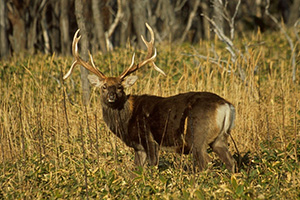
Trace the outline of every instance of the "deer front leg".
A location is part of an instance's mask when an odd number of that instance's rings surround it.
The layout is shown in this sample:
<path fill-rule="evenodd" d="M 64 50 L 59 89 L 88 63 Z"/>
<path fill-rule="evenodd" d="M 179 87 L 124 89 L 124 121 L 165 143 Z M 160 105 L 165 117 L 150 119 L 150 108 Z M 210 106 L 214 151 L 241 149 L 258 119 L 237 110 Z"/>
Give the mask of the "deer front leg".
<path fill-rule="evenodd" d="M 147 155 L 145 151 L 146 150 L 135 150 L 135 158 L 134 162 L 136 166 L 142 166 L 144 165 L 146 161 Z"/>
<path fill-rule="evenodd" d="M 146 144 L 145 148 L 147 152 L 147 156 L 148 160 L 150 166 L 154 166 L 158 165 L 159 155 L 159 146 L 157 142 L 155 141 L 151 132 L 148 127 L 146 137 Z"/>
<path fill-rule="evenodd" d="M 142 166 L 145 164 L 146 160 L 147 159 L 148 159 L 149 165 L 154 166 L 158 164 L 158 144 L 155 142 L 150 142 L 152 143 L 148 143 L 147 148 L 147 152 L 143 149 L 145 148 L 140 148 L 135 150 L 135 158 L 134 163 L 138 166 Z"/>
<path fill-rule="evenodd" d="M 159 146 L 156 141 L 152 141 L 147 144 L 148 145 L 147 150 L 147 154 L 149 165 L 154 166 L 158 165 L 159 157 L 158 159 L 159 151 Z"/>
<path fill-rule="evenodd" d="M 198 147 L 194 147 L 193 150 L 194 167 L 201 171 L 205 169 L 207 166 L 207 165 L 211 160 L 210 156 L 207 153 L 206 148 L 203 147 L 205 147 L 204 144 L 202 148 L 202 146 Z"/>

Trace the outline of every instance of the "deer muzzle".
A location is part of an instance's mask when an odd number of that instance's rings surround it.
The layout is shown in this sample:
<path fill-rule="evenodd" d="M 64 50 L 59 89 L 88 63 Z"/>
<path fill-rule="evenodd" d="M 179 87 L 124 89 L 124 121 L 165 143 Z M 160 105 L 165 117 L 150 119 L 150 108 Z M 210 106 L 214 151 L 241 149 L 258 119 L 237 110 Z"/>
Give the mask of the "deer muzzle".
<path fill-rule="evenodd" d="M 109 92 L 107 96 L 107 101 L 110 103 L 114 103 L 115 102 L 117 98 L 116 99 L 117 96 L 115 92 Z"/>

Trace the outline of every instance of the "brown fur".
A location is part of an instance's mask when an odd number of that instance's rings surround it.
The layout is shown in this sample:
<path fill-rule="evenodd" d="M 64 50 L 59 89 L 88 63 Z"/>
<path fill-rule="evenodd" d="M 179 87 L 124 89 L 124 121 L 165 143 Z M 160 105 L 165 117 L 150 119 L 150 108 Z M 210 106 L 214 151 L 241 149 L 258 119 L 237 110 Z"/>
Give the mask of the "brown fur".
<path fill-rule="evenodd" d="M 201 171 L 211 159 L 207 153 L 207 149 L 209 145 L 225 164 L 230 171 L 234 171 L 235 163 L 228 149 L 227 139 L 233 119 L 231 112 L 234 112 L 234 108 L 229 102 L 215 94 L 207 92 L 192 92 L 180 94 L 165 98 L 157 96 L 145 95 L 125 95 L 123 88 L 119 88 L 121 83 L 120 80 L 110 78 L 104 81 L 105 88 L 101 88 L 101 97 L 103 116 L 104 120 L 112 132 L 115 134 L 129 146 L 135 150 L 135 164 L 143 166 L 147 159 L 150 165 L 157 165 L 158 161 L 159 149 L 164 148 L 172 149 L 176 152 L 186 154 L 193 152 L 196 165 Z M 108 102 L 109 95 L 114 93 L 116 98 L 115 102 Z M 229 118 L 229 125 L 225 118 Z"/>

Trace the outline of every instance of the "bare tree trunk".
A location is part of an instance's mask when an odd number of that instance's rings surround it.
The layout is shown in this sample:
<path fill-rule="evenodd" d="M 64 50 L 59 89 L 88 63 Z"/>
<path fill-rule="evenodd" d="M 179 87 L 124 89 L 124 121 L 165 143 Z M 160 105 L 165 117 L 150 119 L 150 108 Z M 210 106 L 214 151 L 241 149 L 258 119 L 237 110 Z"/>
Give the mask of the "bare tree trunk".
<path fill-rule="evenodd" d="M 294 1 L 291 7 L 290 12 L 289 18 L 288 21 L 288 26 L 292 27 L 299 18 L 300 16 L 300 0 L 294 0 Z"/>
<path fill-rule="evenodd" d="M 143 35 L 145 35 L 145 22 L 147 22 L 146 19 L 146 1 L 144 0 L 131 0 L 132 10 L 133 25 L 137 38 L 137 44 L 138 48 L 143 49 L 145 49 L 146 48 L 140 36 Z"/>
<path fill-rule="evenodd" d="M 52 12 L 52 21 L 51 23 L 52 27 L 50 31 L 49 32 L 51 40 L 51 48 L 52 52 L 59 52 L 61 49 L 60 42 L 60 38 L 59 21 L 59 16 L 60 10 L 59 5 L 60 7 L 59 1 L 48 1 L 51 2 Z"/>
<path fill-rule="evenodd" d="M 36 42 L 37 36 L 36 38 L 37 28 L 36 30 L 37 25 L 37 21 L 40 16 L 38 12 L 38 8 L 40 3 L 40 1 L 35 1 L 30 5 L 29 6 L 29 10 L 30 22 L 27 34 L 27 46 L 29 53 L 33 54 L 34 52 L 34 45 Z"/>
<path fill-rule="evenodd" d="M 202 38 L 207 39 L 211 38 L 210 37 L 210 24 L 208 20 L 204 17 L 202 17 L 203 23 L 202 27 L 203 29 L 203 34 Z M 201 14 L 205 16 L 209 16 L 209 7 L 208 2 L 205 2 L 201 1 L 201 6 L 202 12 Z"/>
<path fill-rule="evenodd" d="M 261 10 L 262 6 L 262 0 L 255 0 L 255 14 L 256 12 L 255 16 L 259 18 L 263 17 L 262 16 L 262 8 Z"/>
<path fill-rule="evenodd" d="M 129 28 L 131 23 L 130 22 L 130 8 L 128 4 L 128 1 L 122 1 L 122 6 L 123 14 L 122 23 L 120 25 L 120 46 L 125 47 L 128 37 L 129 39 L 130 32 L 130 28 Z"/>
<path fill-rule="evenodd" d="M 7 31 L 6 22 L 6 5 L 5 0 L 0 0 L 0 42 L 1 40 L 0 49 L 0 59 L 5 58 L 7 57 L 9 52 L 8 47 L 8 43 L 6 29 Z"/>
<path fill-rule="evenodd" d="M 180 42 L 181 43 L 183 43 L 192 25 L 192 22 L 194 18 L 196 15 L 198 9 L 199 3 L 200 5 L 200 0 L 194 0 L 194 4 L 191 12 L 190 13 L 188 21 L 185 29 L 181 37 Z"/>
<path fill-rule="evenodd" d="M 158 31 L 159 29 L 161 34 L 160 33 L 161 38 L 159 39 L 165 39 L 163 38 L 169 37 L 171 42 L 177 35 L 176 33 L 180 28 L 180 22 L 176 20 L 175 11 L 176 10 L 181 9 L 181 7 L 179 8 L 174 8 L 170 1 L 163 0 L 159 0 L 157 4 L 157 7 L 155 11 L 155 15 L 161 19 L 163 21 L 160 26 L 157 27 Z M 155 26 L 154 29 L 155 31 Z M 181 35 L 180 33 L 180 35 L 179 38 Z"/>
<path fill-rule="evenodd" d="M 42 12 L 41 27 L 42 25 L 42 33 L 44 40 L 44 52 L 45 54 L 49 54 L 50 52 L 50 40 L 48 32 L 48 28 L 46 14 L 46 8 L 44 8 Z"/>
<path fill-rule="evenodd" d="M 9 4 L 7 4 L 8 6 L 8 18 L 10 21 L 12 25 L 13 32 L 11 37 L 9 37 L 10 43 L 12 47 L 14 54 L 18 55 L 23 54 L 26 48 L 26 43 L 27 39 L 26 37 L 25 20 L 21 17 L 24 16 L 24 7 L 26 7 L 26 5 L 20 5 L 18 1 L 14 1 Z"/>
<path fill-rule="evenodd" d="M 95 31 L 97 39 L 98 40 L 100 44 L 100 48 L 104 55 L 105 53 L 106 55 L 107 51 L 105 36 L 105 31 L 104 29 L 102 16 L 100 12 L 99 5 L 99 1 L 97 0 L 92 0 L 92 6 L 93 16 L 95 24 Z M 101 6 L 106 3 L 101 1 Z"/>
<path fill-rule="evenodd" d="M 36 41 L 36 35 L 37 31 L 36 33 L 37 22 L 37 18 L 36 18 L 32 20 L 32 25 L 31 23 L 30 27 L 28 31 L 27 46 L 29 53 L 32 54 L 34 53 L 34 45 Z"/>
<path fill-rule="evenodd" d="M 85 21 L 83 14 L 83 4 L 82 0 L 75 0 L 75 11 L 76 19 L 79 29 L 80 27 L 82 37 L 81 42 L 81 50 L 80 50 L 82 58 L 85 60 L 88 60 L 88 53 L 87 55 L 89 43 L 88 40 L 88 36 L 85 24 L 86 19 Z M 87 78 L 88 72 L 85 68 L 81 66 L 81 75 L 82 95 L 82 101 L 85 106 L 89 104 L 90 89 L 88 80 Z"/>
<path fill-rule="evenodd" d="M 69 4 L 69 0 L 61 0 L 60 3 L 60 33 L 61 47 L 61 51 L 63 55 L 67 55 L 70 54 L 70 46 L 69 29 L 69 19 L 68 14 Z"/>
<path fill-rule="evenodd" d="M 224 32 L 224 27 L 223 10 L 223 4 L 222 0 L 213 0 L 213 6 L 214 10 L 213 19 L 216 25 L 220 30 L 223 34 Z"/>

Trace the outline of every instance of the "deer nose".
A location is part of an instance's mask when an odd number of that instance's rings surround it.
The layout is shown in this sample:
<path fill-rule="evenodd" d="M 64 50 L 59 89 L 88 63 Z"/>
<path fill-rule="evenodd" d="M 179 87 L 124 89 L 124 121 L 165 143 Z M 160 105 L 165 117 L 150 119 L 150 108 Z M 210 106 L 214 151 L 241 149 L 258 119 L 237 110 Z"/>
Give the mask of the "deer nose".
<path fill-rule="evenodd" d="M 108 98 L 108 102 L 113 103 L 116 101 L 116 93 L 112 92 L 110 92 L 109 94 L 108 92 L 107 100 Z"/>

